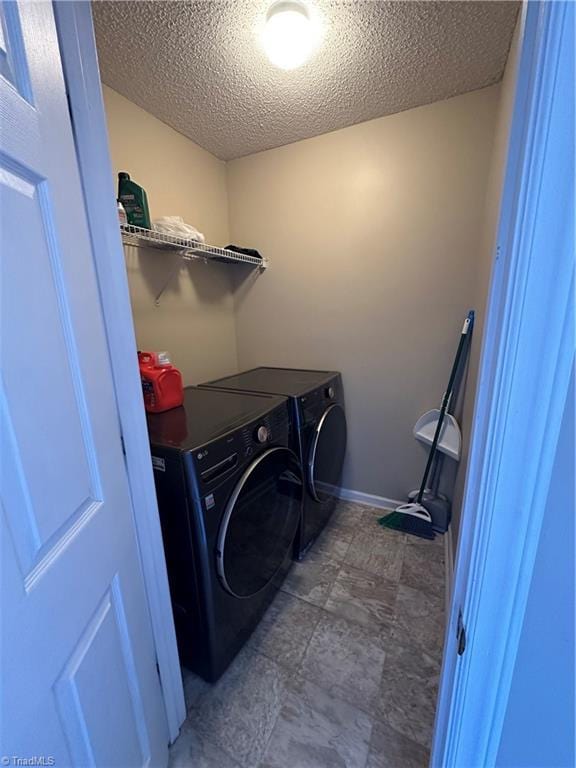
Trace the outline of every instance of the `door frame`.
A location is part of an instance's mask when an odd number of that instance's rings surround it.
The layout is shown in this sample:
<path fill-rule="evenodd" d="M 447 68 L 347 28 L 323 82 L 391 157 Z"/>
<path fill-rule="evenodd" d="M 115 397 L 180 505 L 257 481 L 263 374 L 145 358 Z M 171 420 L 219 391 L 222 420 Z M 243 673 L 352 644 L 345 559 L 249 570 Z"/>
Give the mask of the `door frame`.
<path fill-rule="evenodd" d="M 142 569 L 156 649 L 157 660 L 171 743 L 176 739 L 186 715 L 186 711 L 162 538 L 139 375 L 137 365 L 137 351 L 123 247 L 121 240 L 112 179 L 108 138 L 90 2 L 53 2 L 53 5 L 71 117 L 106 331 L 121 431 Z"/>
<path fill-rule="evenodd" d="M 558 146 L 549 140 L 549 124 L 559 101 L 554 102 L 557 73 L 570 64 L 560 44 L 571 20 L 567 3 L 525 2 L 523 7 L 518 74 L 496 246 L 481 357 L 452 602 L 446 638 L 431 765 L 441 767 L 495 765 L 510 690 L 570 376 L 574 360 L 574 223 L 570 221 L 570 199 L 574 206 L 571 165 Z M 466 650 L 457 656 L 457 631 L 460 614 L 466 631 Z M 558 183 L 556 196 L 546 195 L 547 172 L 551 172 Z M 555 251 L 536 246 L 548 232 Z M 568 142 L 575 131 L 567 108 Z M 564 231 L 559 225 L 559 210 L 564 216 Z"/>
<path fill-rule="evenodd" d="M 559 55 L 559 41 L 566 14 L 565 3 L 525 3 L 523 29 L 515 103 L 498 233 L 498 245 L 490 292 L 472 435 L 452 604 L 447 633 L 432 760 L 433 766 L 494 765 L 510 686 L 550 476 L 574 352 L 573 335 L 574 264 L 565 252 L 551 269 L 544 254 L 531 250 L 544 155 L 548 149 L 546 126 Z M 139 379 L 135 361 L 136 347 L 122 244 L 118 228 L 100 80 L 90 5 L 83 2 L 63 2 L 54 4 L 65 77 L 103 307 L 140 552 L 171 739 L 175 740 L 186 713 Z M 540 290 L 548 296 L 547 311 L 537 319 L 525 300 L 533 272 L 538 271 Z M 467 633 L 467 653 L 456 657 L 456 627 L 461 606 Z M 525 470 L 519 485 L 517 476 L 518 445 L 522 446 Z M 538 361 L 538 374 L 527 382 L 525 372 Z M 519 512 L 514 516 L 498 515 L 503 506 Z M 530 412 L 529 424 L 518 415 Z M 505 436 L 515 434 L 516 444 Z M 490 647 L 489 656 L 479 652 Z"/>

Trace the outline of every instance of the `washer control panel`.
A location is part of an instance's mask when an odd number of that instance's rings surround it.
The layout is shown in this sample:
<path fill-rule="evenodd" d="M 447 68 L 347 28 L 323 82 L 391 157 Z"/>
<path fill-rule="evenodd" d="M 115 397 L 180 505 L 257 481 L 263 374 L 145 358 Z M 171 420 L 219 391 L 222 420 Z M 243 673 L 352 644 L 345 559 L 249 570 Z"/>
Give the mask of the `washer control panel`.
<path fill-rule="evenodd" d="M 290 420 L 287 401 L 255 421 L 249 422 L 220 439 L 200 448 L 194 453 L 194 457 L 200 477 L 204 484 L 215 485 L 217 481 L 225 480 L 234 472 L 238 472 L 254 457 L 267 448 L 275 444 L 288 445 Z"/>

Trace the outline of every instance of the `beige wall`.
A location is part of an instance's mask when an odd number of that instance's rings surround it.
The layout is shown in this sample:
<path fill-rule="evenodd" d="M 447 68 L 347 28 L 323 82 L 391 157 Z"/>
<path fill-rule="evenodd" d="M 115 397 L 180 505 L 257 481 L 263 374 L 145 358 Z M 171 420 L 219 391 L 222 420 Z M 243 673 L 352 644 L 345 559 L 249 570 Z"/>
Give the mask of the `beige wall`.
<path fill-rule="evenodd" d="M 223 265 L 183 264 L 156 307 L 153 300 L 168 276 L 175 257 L 149 250 L 126 248 L 126 259 L 138 347 L 169 350 L 188 385 L 258 364 L 335 368 L 344 372 L 351 440 L 344 483 L 353 489 L 399 499 L 418 484 L 426 454 L 410 435 L 418 414 L 437 405 L 445 385 L 461 319 L 468 307 L 475 307 L 477 316 L 463 420 L 465 453 L 456 484 L 454 513 L 457 532 L 487 286 L 489 279 L 515 73 L 517 34 L 502 86 L 496 86 L 234 161 L 227 165 L 104 85 L 113 171 L 126 170 L 147 190 L 152 217 L 179 214 L 204 232 L 209 242 L 224 245 L 230 240 L 258 248 L 272 260 L 272 268 L 261 277 Z M 496 117 L 498 121 L 493 156 L 491 152 Z"/>
<path fill-rule="evenodd" d="M 343 372 L 349 427 L 349 448 L 344 480 L 345 487 L 387 497 L 404 498 L 407 491 L 419 484 L 426 453 L 412 438 L 412 427 L 420 413 L 438 405 L 445 387 L 463 316 L 477 299 L 477 257 L 483 222 L 483 210 L 500 86 L 492 87 L 230 162 L 227 167 L 231 240 L 258 248 L 271 259 L 272 268 L 253 284 L 239 286 L 236 292 L 237 343 L 240 369 L 261 364 L 337 369 Z"/>
<path fill-rule="evenodd" d="M 506 158 L 513 107 L 518 61 L 521 20 L 520 14 L 516 27 L 501 87 L 493 151 L 492 155 L 484 208 L 484 218 L 476 269 L 474 305 L 476 309 L 475 325 L 468 376 L 468 383 L 461 423 L 463 435 L 463 451 L 455 486 L 453 506 L 453 537 L 456 545 L 459 532 L 461 509 L 466 471 L 470 433 L 475 399 L 480 351 L 484 326 L 486 303 L 495 249 L 502 187 L 504 178 Z"/>
<path fill-rule="evenodd" d="M 237 369 L 236 336 L 229 266 L 186 262 L 170 283 L 157 308 L 153 299 L 161 289 L 177 257 L 149 249 L 126 248 L 126 258 L 137 342 L 140 349 L 169 350 L 175 363 L 182 371 L 186 384 L 195 383 Z M 167 215 L 179 215 L 202 231 L 209 243 L 225 246 L 229 240 L 225 164 L 111 89 L 103 86 L 114 178 L 120 170 L 128 171 L 134 180 L 146 189 L 152 218 Z"/>

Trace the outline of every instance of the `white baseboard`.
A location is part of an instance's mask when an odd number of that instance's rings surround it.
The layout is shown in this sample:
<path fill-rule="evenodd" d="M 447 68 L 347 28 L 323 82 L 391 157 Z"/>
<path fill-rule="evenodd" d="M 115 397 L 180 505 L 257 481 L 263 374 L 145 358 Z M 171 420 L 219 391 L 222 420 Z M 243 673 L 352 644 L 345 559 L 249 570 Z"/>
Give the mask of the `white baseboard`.
<path fill-rule="evenodd" d="M 393 509 L 406 502 L 385 497 L 344 488 L 339 488 L 337 494 L 340 499 L 341 499 L 381 509 Z"/>
<path fill-rule="evenodd" d="M 445 591 L 446 609 L 445 614 L 446 618 L 446 622 L 448 622 L 450 614 L 450 609 L 453 590 L 454 570 L 454 560 L 453 541 L 452 528 L 450 524 L 447 531 L 444 535 L 445 555 Z"/>

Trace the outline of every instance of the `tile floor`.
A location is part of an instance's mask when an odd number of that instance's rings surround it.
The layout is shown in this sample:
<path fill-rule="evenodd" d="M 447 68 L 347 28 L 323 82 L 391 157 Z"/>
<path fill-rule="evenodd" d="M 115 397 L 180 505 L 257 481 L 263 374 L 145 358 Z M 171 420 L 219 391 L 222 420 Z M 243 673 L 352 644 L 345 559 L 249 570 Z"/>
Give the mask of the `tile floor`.
<path fill-rule="evenodd" d="M 188 716 L 180 736 L 171 749 L 170 767 L 219 768 L 419 768 L 428 764 L 442 651 L 444 619 L 444 547 L 442 536 L 431 542 L 383 529 L 375 523 L 383 511 L 342 501 L 329 524 L 303 563 L 295 563 L 278 595 L 244 649 L 216 685 L 210 685 L 184 669 Z"/>

